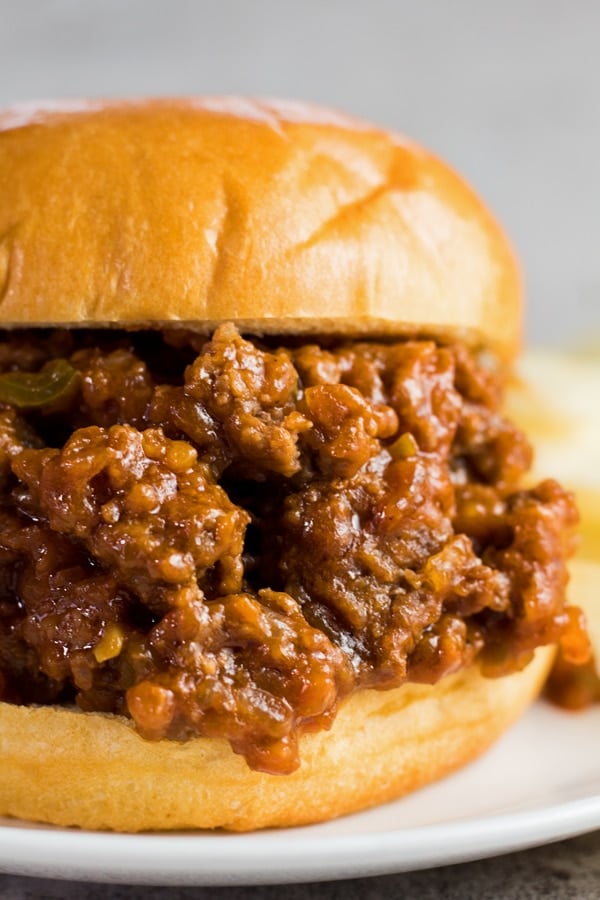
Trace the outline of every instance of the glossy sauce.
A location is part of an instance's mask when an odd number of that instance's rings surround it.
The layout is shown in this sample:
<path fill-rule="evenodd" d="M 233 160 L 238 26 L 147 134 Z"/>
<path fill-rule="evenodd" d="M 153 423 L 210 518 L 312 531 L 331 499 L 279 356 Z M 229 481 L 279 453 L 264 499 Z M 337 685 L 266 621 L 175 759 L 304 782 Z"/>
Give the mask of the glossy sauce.
<path fill-rule="evenodd" d="M 298 766 L 298 736 L 304 731 L 328 727 L 342 698 L 363 687 L 392 688 L 409 681 L 432 683 L 478 659 L 485 674 L 495 677 L 525 666 L 537 645 L 562 641 L 567 659 L 581 659 L 587 646 L 578 615 L 565 609 L 566 566 L 577 516 L 572 497 L 552 480 L 523 489 L 532 454 L 526 438 L 500 412 L 502 393 L 498 381 L 464 346 L 441 346 L 432 341 L 285 345 L 243 339 L 232 325 L 222 325 L 210 340 L 186 333 L 132 334 L 91 332 L 9 335 L 0 346 L 0 372 L 36 372 L 52 359 L 65 359 L 79 378 L 48 408 L 5 406 L 0 415 L 0 472 L 3 478 L 0 525 L 0 698 L 16 703 L 66 703 L 129 715 L 147 739 L 222 736 L 255 768 L 283 774 Z"/>

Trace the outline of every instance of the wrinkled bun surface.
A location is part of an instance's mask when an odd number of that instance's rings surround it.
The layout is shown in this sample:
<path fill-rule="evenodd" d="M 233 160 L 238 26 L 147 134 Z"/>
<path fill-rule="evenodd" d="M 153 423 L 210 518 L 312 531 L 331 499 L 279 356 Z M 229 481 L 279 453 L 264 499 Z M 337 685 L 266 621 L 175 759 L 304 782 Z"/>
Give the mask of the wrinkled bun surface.
<path fill-rule="evenodd" d="M 58 824 L 124 831 L 221 827 L 236 830 L 298 825 L 327 819 L 390 800 L 441 777 L 480 754 L 510 725 L 540 690 L 552 657 L 552 649 L 544 648 L 524 671 L 501 679 L 484 679 L 475 668 L 446 679 L 434 687 L 409 685 L 390 692 L 367 691 L 354 695 L 342 708 L 331 731 L 303 737 L 301 769 L 289 776 L 272 776 L 250 771 L 241 757 L 234 755 L 226 742 L 202 738 L 185 743 L 144 741 L 124 719 L 57 708 L 25 708 L 0 703 L 0 814 Z"/>
<path fill-rule="evenodd" d="M 407 140 L 324 109 L 301 104 L 227 98 L 27 105 L 0 110 L 0 307 L 3 323 L 10 325 L 68 324 L 187 325 L 205 331 L 226 318 L 253 333 L 428 334 L 461 337 L 510 358 L 517 346 L 520 324 L 520 284 L 512 253 L 501 230 L 471 190 L 445 164 Z"/>

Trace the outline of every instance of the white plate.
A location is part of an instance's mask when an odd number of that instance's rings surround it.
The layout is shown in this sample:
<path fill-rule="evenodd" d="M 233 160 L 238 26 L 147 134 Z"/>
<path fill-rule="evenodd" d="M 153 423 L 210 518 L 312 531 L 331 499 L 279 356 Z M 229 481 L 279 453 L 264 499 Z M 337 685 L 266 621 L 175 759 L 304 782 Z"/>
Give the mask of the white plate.
<path fill-rule="evenodd" d="M 244 835 L 210 834 L 165 834 L 117 835 L 33 826 L 0 818 L 0 870 L 14 874 L 130 883 L 216 885 L 300 882 L 399 872 L 474 859 L 556 840 L 600 827 L 600 707 L 581 714 L 563 713 L 540 702 L 485 757 L 455 775 L 405 799 L 367 812 L 317 826 Z"/>

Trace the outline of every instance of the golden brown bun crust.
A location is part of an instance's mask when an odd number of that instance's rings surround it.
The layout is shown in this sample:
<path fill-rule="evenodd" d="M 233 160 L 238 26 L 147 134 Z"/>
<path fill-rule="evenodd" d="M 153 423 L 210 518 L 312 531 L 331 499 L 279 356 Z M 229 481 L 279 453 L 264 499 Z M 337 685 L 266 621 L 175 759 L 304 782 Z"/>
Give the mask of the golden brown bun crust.
<path fill-rule="evenodd" d="M 75 103 L 13 107 L 0 112 L 0 315 L 4 325 L 75 324 L 188 325 L 205 331 L 227 318 L 253 333 L 448 334 L 491 347 L 503 358 L 514 355 L 520 329 L 521 294 L 518 272 L 504 234 L 472 191 L 438 159 L 405 139 L 316 106 L 234 98 Z"/>
<path fill-rule="evenodd" d="M 146 742 L 136 734 L 127 720 L 54 708 L 27 708 L 0 703 L 0 814 L 58 824 L 123 831 L 221 827 L 233 830 L 299 825 L 327 819 L 391 800 L 445 775 L 479 755 L 518 717 L 540 690 L 554 652 L 545 647 L 525 671 L 497 680 L 484 679 L 475 668 L 446 679 L 433 688 L 412 685 L 388 692 L 365 691 L 352 697 L 340 712 L 331 731 L 304 736 L 301 768 L 291 776 L 272 776 L 250 771 L 241 757 L 235 756 L 225 742 L 202 738 L 183 744 L 168 741 Z"/>

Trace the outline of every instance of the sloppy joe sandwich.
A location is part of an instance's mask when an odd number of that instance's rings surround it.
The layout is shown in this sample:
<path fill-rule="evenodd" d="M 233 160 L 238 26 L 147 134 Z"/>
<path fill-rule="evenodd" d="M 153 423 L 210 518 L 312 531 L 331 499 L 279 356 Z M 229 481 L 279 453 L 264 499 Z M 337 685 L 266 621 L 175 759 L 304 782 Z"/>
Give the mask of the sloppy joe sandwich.
<path fill-rule="evenodd" d="M 65 825 L 122 830 L 223 827 L 235 830 L 312 822 L 383 802 L 442 776 L 481 753 L 538 694 L 559 643 L 568 661 L 582 661 L 588 651 L 582 616 L 565 598 L 576 513 L 573 496 L 554 480 L 528 481 L 532 452 L 526 436 L 502 412 L 503 386 L 519 347 L 522 289 L 510 245 L 489 212 L 462 180 L 432 154 L 403 138 L 325 110 L 293 103 L 207 98 L 20 107 L 0 112 L 0 318 L 4 331 L 0 346 L 0 814 Z"/>

